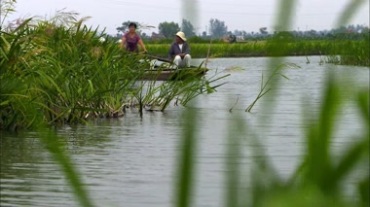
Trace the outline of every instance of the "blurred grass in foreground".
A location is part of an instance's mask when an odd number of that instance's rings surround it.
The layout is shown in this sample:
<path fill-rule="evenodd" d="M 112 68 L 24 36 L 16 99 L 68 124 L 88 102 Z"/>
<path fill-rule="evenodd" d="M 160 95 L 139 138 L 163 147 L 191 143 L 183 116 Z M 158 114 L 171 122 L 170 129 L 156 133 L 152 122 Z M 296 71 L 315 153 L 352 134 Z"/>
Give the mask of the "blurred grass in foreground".
<path fill-rule="evenodd" d="M 364 207 L 369 206 L 370 146 L 369 87 L 346 89 L 339 81 L 335 81 L 334 74 L 329 73 L 323 86 L 321 104 L 317 110 L 308 104 L 302 104 L 303 115 L 302 120 L 302 126 L 305 130 L 305 137 L 302 156 L 291 176 L 287 178 L 282 178 L 271 163 L 270 158 L 264 153 L 263 142 L 250 132 L 258 133 L 255 129 L 242 119 L 240 113 L 234 115 L 228 126 L 228 136 L 223 138 L 228 141 L 225 147 L 225 167 L 224 206 L 232 207 L 243 206 L 255 206 L 271 207 L 282 206 L 286 207 L 305 206 L 359 206 Z M 194 184 L 197 174 L 194 170 L 197 164 L 194 157 L 198 154 L 198 143 L 201 139 L 195 132 L 202 129 L 197 122 L 203 118 L 190 109 L 185 112 L 185 119 L 178 157 L 177 186 L 175 192 L 179 192 L 176 196 L 176 206 L 186 207 L 195 205 L 191 202 L 194 194 L 188 191 L 195 188 Z M 357 135 L 351 135 L 347 137 L 348 143 L 339 155 L 334 155 L 332 143 L 336 141 L 334 135 L 338 129 L 339 121 L 343 115 L 344 106 L 352 104 L 357 108 L 357 114 L 363 126 Z M 254 155 L 252 158 L 254 162 L 248 166 L 242 166 L 243 152 L 251 151 Z M 355 193 L 350 195 L 345 191 L 350 187 L 356 189 Z M 247 178 L 251 183 L 241 182 Z M 252 170 L 247 172 L 244 167 Z M 350 177 L 352 182 L 347 182 Z"/>
<path fill-rule="evenodd" d="M 323 87 L 323 94 L 319 110 L 315 110 L 309 107 L 304 109 L 306 116 L 302 118 L 306 130 L 303 155 L 295 172 L 287 179 L 281 178 L 270 163 L 268 157 L 264 155 L 263 144 L 253 136 L 248 136 L 245 130 L 252 129 L 239 118 L 233 119 L 229 127 L 229 136 L 224 138 L 229 141 L 225 151 L 225 157 L 228 157 L 225 164 L 229 170 L 225 172 L 226 184 L 224 189 L 225 199 L 225 206 L 231 207 L 238 206 L 257 206 L 270 207 L 282 206 L 286 207 L 293 206 L 369 206 L 369 186 L 370 182 L 369 159 L 370 125 L 369 118 L 369 88 L 361 89 L 355 89 L 350 93 L 352 97 L 346 97 L 342 84 L 334 81 L 329 72 Z M 355 103 L 364 126 L 359 137 L 347 137 L 352 141 L 339 157 L 333 155 L 331 144 L 334 139 L 334 132 L 338 130 L 337 125 L 341 112 L 345 104 L 349 100 Z M 276 26 L 285 29 L 289 27 L 296 1 L 290 0 L 281 0 L 278 12 Z M 239 151 L 250 150 L 256 155 L 254 164 L 248 167 L 252 169 L 252 173 L 245 172 L 239 165 L 241 157 Z M 279 78 L 271 80 L 271 86 L 275 89 L 269 94 L 271 99 L 262 105 L 264 113 L 272 114 L 279 85 Z M 355 13 L 364 1 L 350 1 L 339 19 L 340 24 L 345 24 Z M 269 50 L 271 54 L 279 56 L 284 55 L 282 49 L 286 42 L 276 39 L 272 41 L 272 46 Z M 186 139 L 201 140 L 189 135 L 187 131 L 195 131 L 198 127 L 185 125 L 182 137 L 184 144 Z M 344 182 L 347 178 L 354 175 L 359 169 L 367 172 L 350 184 Z M 189 155 L 189 145 L 183 144 L 179 154 L 179 162 Z M 349 198 L 345 191 L 345 185 L 355 185 L 357 190 L 353 198 Z M 283 58 L 271 60 L 269 66 L 270 75 L 274 73 L 275 66 L 282 63 Z M 180 162 L 178 177 L 180 180 L 186 172 L 183 167 L 195 168 L 184 162 Z M 190 123 L 202 117 L 194 115 L 188 116 L 185 123 Z M 252 149 L 243 148 L 241 142 L 254 142 Z M 242 177 L 249 177 L 251 181 L 250 185 L 239 182 Z M 262 117 L 259 121 L 268 125 L 270 121 Z M 181 192 L 185 184 L 177 185 L 177 192 Z M 182 196 L 189 200 L 190 195 L 185 193 L 177 196 Z M 178 206 L 194 206 L 190 203 L 186 202 Z M 197 155 L 197 148 L 192 148 L 192 152 Z M 319 111 L 316 115 L 311 111 Z M 189 175 L 189 180 L 194 175 Z M 194 161 L 191 165 L 197 165 Z M 349 48 L 342 48 L 350 51 Z"/>

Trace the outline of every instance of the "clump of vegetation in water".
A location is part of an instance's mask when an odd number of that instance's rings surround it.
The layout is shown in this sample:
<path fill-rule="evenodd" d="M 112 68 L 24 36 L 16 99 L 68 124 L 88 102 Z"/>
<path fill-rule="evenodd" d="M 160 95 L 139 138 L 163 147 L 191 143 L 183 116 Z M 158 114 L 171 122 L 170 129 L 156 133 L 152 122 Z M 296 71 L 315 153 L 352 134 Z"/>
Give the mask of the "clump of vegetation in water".
<path fill-rule="evenodd" d="M 38 122 L 34 120 L 42 120 L 48 123 L 78 123 L 92 115 L 101 116 L 111 113 L 115 116 L 121 110 L 125 92 L 130 86 L 135 77 L 131 70 L 137 69 L 138 65 L 131 59 L 123 54 L 120 48 L 111 40 L 99 41 L 104 36 L 96 30 L 83 26 L 82 21 L 71 22 L 67 25 L 58 25 L 49 21 L 38 22 L 34 25 L 30 24 L 31 19 L 26 20 L 13 31 L 9 33 L 2 32 L 1 44 L 2 56 L 0 79 L 1 79 L 2 100 L 1 107 L 1 127 L 5 129 L 14 128 L 27 128 Z M 38 109 L 40 113 L 36 114 L 30 113 L 29 107 Z M 32 118 L 29 116 L 41 116 Z"/>

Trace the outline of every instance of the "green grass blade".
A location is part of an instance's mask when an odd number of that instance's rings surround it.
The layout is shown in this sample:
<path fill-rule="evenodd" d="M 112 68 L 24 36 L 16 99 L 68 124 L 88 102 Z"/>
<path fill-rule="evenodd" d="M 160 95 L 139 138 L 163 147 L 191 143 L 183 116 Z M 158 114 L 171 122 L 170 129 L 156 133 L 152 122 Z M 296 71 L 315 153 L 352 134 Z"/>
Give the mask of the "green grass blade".
<path fill-rule="evenodd" d="M 358 11 L 365 2 L 366 4 L 366 0 L 350 0 L 347 5 L 341 13 L 336 23 L 337 27 L 348 24 L 351 19 L 352 18 L 357 14 L 356 11 Z"/>
<path fill-rule="evenodd" d="M 59 142 L 57 137 L 55 133 L 49 130 L 40 130 L 40 135 L 41 139 L 46 146 L 46 147 L 51 154 L 54 160 L 59 164 L 62 169 L 63 173 L 65 176 L 74 192 L 74 194 L 80 205 L 84 207 L 92 207 L 93 205 L 91 200 L 89 197 L 87 192 L 75 167 L 74 167 L 70 158 L 64 150 L 63 152 L 62 142 Z"/>
<path fill-rule="evenodd" d="M 185 111 L 184 125 L 182 135 L 178 158 L 177 177 L 178 179 L 176 189 L 176 207 L 191 207 L 191 197 L 193 188 L 195 171 L 195 160 L 197 149 L 197 144 L 196 133 L 197 127 L 199 122 L 194 110 L 190 109 Z"/>
<path fill-rule="evenodd" d="M 225 176 L 226 185 L 225 192 L 225 206 L 232 207 L 236 207 L 240 205 L 243 200 L 239 197 L 243 194 L 240 191 L 241 187 L 242 187 L 240 178 L 242 172 L 240 167 L 242 148 L 243 150 L 241 140 L 246 133 L 244 129 L 245 129 L 245 121 L 241 118 L 239 113 L 239 116 L 234 116 L 233 120 L 229 122 L 228 131 L 227 144 L 225 154 L 226 155 L 225 162 L 226 169 Z"/>

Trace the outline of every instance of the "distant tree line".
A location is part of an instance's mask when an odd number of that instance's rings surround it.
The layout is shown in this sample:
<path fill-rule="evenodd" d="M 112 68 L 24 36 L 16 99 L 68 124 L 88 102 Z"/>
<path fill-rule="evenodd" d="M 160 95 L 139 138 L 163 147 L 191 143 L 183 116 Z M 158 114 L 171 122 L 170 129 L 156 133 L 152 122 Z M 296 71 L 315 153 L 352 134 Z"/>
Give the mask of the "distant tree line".
<path fill-rule="evenodd" d="M 128 25 L 132 22 L 137 24 L 138 26 L 137 32 L 144 38 L 150 38 L 154 36 L 154 38 L 169 38 L 173 37 L 176 32 L 181 31 L 185 33 L 187 37 L 193 37 L 197 36 L 195 29 L 193 25 L 189 20 L 183 19 L 181 25 L 177 23 L 173 22 L 161 22 L 158 26 L 158 33 L 153 32 L 151 36 L 145 33 L 140 32 L 144 26 L 135 21 L 127 21 L 123 22 L 120 26 L 116 28 L 117 32 L 116 37 L 121 37 L 124 33 L 128 31 Z M 225 22 L 217 19 L 211 19 L 209 23 L 209 32 L 206 31 L 202 32 L 202 35 L 197 35 L 201 37 L 216 38 L 221 38 L 226 35 L 230 33 L 227 29 Z"/>
<path fill-rule="evenodd" d="M 158 31 L 151 34 L 142 33 L 141 29 L 156 28 L 152 26 L 143 25 L 134 21 L 129 21 L 123 22 L 120 26 L 116 28 L 117 31 L 116 38 L 120 38 L 128 29 L 129 22 L 135 22 L 138 26 L 138 31 L 142 38 L 149 40 L 164 41 L 172 39 L 175 33 L 182 30 L 186 35 L 188 37 L 196 42 L 209 41 L 210 39 L 233 42 L 238 41 L 251 41 L 266 40 L 275 37 L 292 40 L 295 39 L 318 40 L 339 39 L 359 39 L 363 38 L 363 35 L 369 35 L 369 27 L 361 25 L 351 25 L 329 30 L 323 30 L 319 31 L 315 30 L 299 31 L 301 30 L 285 31 L 268 31 L 267 27 L 261 27 L 257 32 L 247 32 L 243 30 L 239 30 L 229 31 L 225 22 L 218 19 L 210 19 L 208 29 L 210 31 L 204 31 L 197 35 L 194 26 L 190 21 L 183 19 L 180 25 L 174 22 L 161 22 L 158 26 Z"/>

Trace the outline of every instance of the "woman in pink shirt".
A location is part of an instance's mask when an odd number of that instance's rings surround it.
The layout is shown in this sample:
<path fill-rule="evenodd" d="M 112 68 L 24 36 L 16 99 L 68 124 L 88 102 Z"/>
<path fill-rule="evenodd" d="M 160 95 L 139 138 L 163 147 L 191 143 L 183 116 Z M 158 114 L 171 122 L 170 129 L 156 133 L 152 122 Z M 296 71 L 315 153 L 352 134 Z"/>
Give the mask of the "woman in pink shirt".
<path fill-rule="evenodd" d="M 134 52 L 138 53 L 139 52 L 138 45 L 140 45 L 141 49 L 146 53 L 147 51 L 143 42 L 139 35 L 136 32 L 137 25 L 134 23 L 130 23 L 129 26 L 129 31 L 125 34 L 123 35 L 122 39 L 122 43 L 128 52 Z"/>

